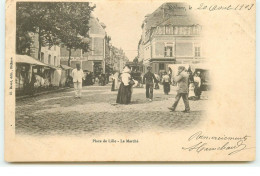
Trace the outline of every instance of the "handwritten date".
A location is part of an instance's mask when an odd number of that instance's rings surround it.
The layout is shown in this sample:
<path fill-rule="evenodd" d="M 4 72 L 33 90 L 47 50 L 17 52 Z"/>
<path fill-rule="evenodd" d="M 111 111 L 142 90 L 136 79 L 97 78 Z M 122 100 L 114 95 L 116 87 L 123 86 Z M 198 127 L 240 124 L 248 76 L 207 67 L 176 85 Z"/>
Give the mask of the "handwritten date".
<path fill-rule="evenodd" d="M 225 5 L 227 6 L 219 5 L 207 5 L 203 3 L 201 3 L 197 9 L 198 10 L 207 10 L 212 11 L 227 10 L 227 11 L 232 10 L 240 10 L 238 11 L 245 10 L 251 10 L 254 6 L 254 4 L 246 4 L 230 5 Z"/>

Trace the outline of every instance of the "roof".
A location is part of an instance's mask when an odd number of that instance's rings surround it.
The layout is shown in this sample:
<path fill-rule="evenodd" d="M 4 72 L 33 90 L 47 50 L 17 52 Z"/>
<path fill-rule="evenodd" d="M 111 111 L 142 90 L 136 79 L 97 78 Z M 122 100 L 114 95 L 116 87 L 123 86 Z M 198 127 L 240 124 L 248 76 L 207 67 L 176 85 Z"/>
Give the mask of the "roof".
<path fill-rule="evenodd" d="M 89 31 L 90 35 L 93 34 L 98 34 L 105 35 L 105 31 L 104 29 L 98 20 L 91 14 L 90 20 L 89 21 L 89 25 L 90 29 Z"/>
<path fill-rule="evenodd" d="M 16 63 L 23 63 L 35 65 L 48 66 L 48 65 L 38 60 L 33 58 L 33 57 L 26 55 L 16 55 Z"/>
<path fill-rule="evenodd" d="M 106 28 L 106 25 L 102 22 L 100 22 L 100 25 L 104 28 Z"/>
<path fill-rule="evenodd" d="M 168 24 L 175 25 L 191 25 L 196 24 L 196 20 L 193 19 L 191 13 L 190 15 L 187 11 L 188 5 L 185 3 L 174 3 L 170 2 L 172 3 L 164 3 L 151 14 L 146 16 L 148 17 L 145 20 L 146 26 L 146 30 L 148 30 L 152 28 L 152 27 L 156 27 L 159 25 L 164 25 Z M 186 11 L 185 9 L 186 7 Z"/>
<path fill-rule="evenodd" d="M 175 16 L 171 17 L 160 24 L 161 25 L 163 26 L 168 25 L 184 26 L 189 26 L 198 24 L 196 22 L 196 21 L 189 16 Z"/>

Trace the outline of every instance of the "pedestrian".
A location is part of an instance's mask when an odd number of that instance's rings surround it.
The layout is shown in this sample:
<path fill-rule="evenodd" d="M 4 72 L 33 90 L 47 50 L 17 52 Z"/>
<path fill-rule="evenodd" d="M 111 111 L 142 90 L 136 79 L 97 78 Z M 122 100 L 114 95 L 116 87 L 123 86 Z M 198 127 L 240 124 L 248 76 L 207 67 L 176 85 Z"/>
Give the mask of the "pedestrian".
<path fill-rule="evenodd" d="M 169 74 L 171 84 L 174 86 L 174 81 L 172 79 L 173 72 L 171 68 L 169 66 L 168 76 Z"/>
<path fill-rule="evenodd" d="M 167 96 L 170 91 L 170 76 L 166 73 L 168 72 L 164 72 L 164 74 L 162 78 L 164 91 L 164 95 L 165 93 Z"/>
<path fill-rule="evenodd" d="M 73 69 L 72 73 L 73 81 L 75 92 L 75 98 L 81 98 L 82 83 L 82 79 L 84 79 L 85 81 L 83 70 L 81 68 L 80 64 L 76 64 L 76 69 Z"/>
<path fill-rule="evenodd" d="M 157 81 L 156 80 L 155 85 L 154 89 L 159 89 L 159 82 L 160 78 L 158 74 L 154 73 L 156 74 L 154 74 Z"/>
<path fill-rule="evenodd" d="M 156 79 L 154 74 L 151 71 L 152 67 L 150 66 L 147 67 L 148 72 L 144 75 L 143 80 L 143 82 L 146 86 L 146 98 L 150 101 L 152 101 L 153 97 L 153 92 L 154 82 L 157 82 L 157 79 Z"/>
<path fill-rule="evenodd" d="M 185 110 L 182 112 L 188 113 L 190 110 L 188 97 L 188 93 L 189 89 L 188 84 L 189 75 L 188 74 L 185 70 L 185 67 L 183 66 L 179 66 L 178 69 L 178 75 L 173 78 L 176 83 L 177 81 L 177 95 L 176 95 L 174 104 L 169 108 L 171 111 L 175 111 L 176 108 L 181 97 L 182 97 L 183 101 L 185 105 Z"/>
<path fill-rule="evenodd" d="M 89 77 L 91 86 L 92 85 L 93 85 L 95 81 L 95 79 L 93 75 L 93 72 L 90 72 Z"/>
<path fill-rule="evenodd" d="M 34 72 L 32 72 L 31 80 L 29 84 L 28 83 L 28 87 L 25 87 L 28 89 L 26 90 L 30 96 L 33 96 L 34 95 L 36 90 L 34 86 L 34 85 L 36 81 L 36 77 Z"/>
<path fill-rule="evenodd" d="M 101 73 L 100 76 L 100 84 L 101 86 L 105 86 L 106 78 L 105 74 L 103 73 Z"/>
<path fill-rule="evenodd" d="M 86 85 L 92 85 L 92 79 L 91 72 L 87 72 L 86 79 Z"/>
<path fill-rule="evenodd" d="M 98 85 L 100 81 L 99 80 L 99 76 L 96 76 L 95 79 L 95 85 L 97 83 Z"/>
<path fill-rule="evenodd" d="M 106 84 L 110 83 L 109 82 L 109 75 L 110 77 L 109 73 L 106 73 Z"/>
<path fill-rule="evenodd" d="M 87 86 L 88 84 L 87 85 L 88 76 L 88 72 L 87 71 L 83 71 L 84 77 L 86 79 L 82 79 L 84 80 L 82 83 L 83 86 Z"/>
<path fill-rule="evenodd" d="M 145 84 L 143 82 L 144 74 L 143 72 L 140 76 L 140 87 L 143 88 L 143 84 Z"/>
<path fill-rule="evenodd" d="M 194 78 L 194 86 L 195 84 L 194 92 L 197 99 L 199 100 L 201 95 L 201 78 L 199 76 L 200 72 L 196 72 L 198 73 L 195 73 Z"/>
<path fill-rule="evenodd" d="M 118 89 L 118 79 L 119 75 L 118 72 L 115 72 L 112 77 L 112 86 L 111 91 L 114 91 Z"/>
<path fill-rule="evenodd" d="M 129 67 L 127 66 L 125 66 L 122 73 L 120 77 L 121 77 L 121 82 L 118 92 L 116 103 L 121 104 L 129 104 L 131 101 L 132 89 L 131 91 L 132 87 L 132 83 L 131 85 L 132 79 L 130 73 L 131 71 Z"/>
<path fill-rule="evenodd" d="M 196 100 L 197 99 L 195 95 L 195 90 L 194 92 L 195 87 L 193 82 L 192 81 L 189 85 L 189 90 L 188 99 L 191 100 Z"/>
<path fill-rule="evenodd" d="M 188 72 L 187 72 L 189 76 L 189 85 L 192 83 L 194 83 L 194 77 L 192 72 L 190 68 L 189 68 Z"/>

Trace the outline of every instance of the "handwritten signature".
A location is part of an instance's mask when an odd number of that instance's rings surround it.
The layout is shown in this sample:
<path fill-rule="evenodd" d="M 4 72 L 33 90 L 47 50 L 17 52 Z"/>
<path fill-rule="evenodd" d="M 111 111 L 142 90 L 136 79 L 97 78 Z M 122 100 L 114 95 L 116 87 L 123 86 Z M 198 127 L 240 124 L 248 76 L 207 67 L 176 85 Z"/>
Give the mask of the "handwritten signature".
<path fill-rule="evenodd" d="M 183 150 L 186 150 L 190 152 L 194 151 L 198 153 L 202 152 L 219 151 L 229 151 L 228 155 L 232 155 L 240 152 L 247 149 L 252 149 L 247 147 L 246 142 L 250 136 L 245 135 L 245 136 L 240 137 L 222 136 L 209 136 L 203 135 L 202 131 L 200 131 L 195 133 L 188 138 L 188 141 L 199 141 L 194 145 L 186 147 L 182 147 Z M 217 141 L 219 142 L 224 141 L 218 146 L 210 146 L 210 143 L 207 141 Z"/>

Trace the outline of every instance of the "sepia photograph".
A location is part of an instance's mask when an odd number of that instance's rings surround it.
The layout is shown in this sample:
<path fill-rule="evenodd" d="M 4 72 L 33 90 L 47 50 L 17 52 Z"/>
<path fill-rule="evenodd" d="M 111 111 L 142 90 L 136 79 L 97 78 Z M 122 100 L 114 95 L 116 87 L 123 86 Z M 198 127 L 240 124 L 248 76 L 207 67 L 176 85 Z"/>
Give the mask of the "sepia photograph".
<path fill-rule="evenodd" d="M 104 5 L 85 2 L 18 2 L 16 8 L 17 12 L 16 27 L 16 56 L 15 89 L 16 97 L 15 126 L 16 134 L 21 135 L 71 135 L 85 134 L 94 135 L 98 133 L 115 132 L 137 132 L 156 128 L 160 132 L 194 127 L 203 120 L 203 113 L 209 97 L 210 87 L 210 71 L 207 65 L 207 59 L 203 54 L 203 50 L 201 42 L 203 28 L 192 14 L 188 14 L 185 9 L 189 5 L 182 3 L 163 3 L 151 13 L 144 16 L 139 20 L 141 25 L 132 27 L 125 31 L 129 37 L 124 37 L 119 41 L 117 36 L 114 43 L 112 34 L 116 34 L 119 26 L 107 26 L 101 19 L 107 20 L 104 16 L 95 15 L 95 10 L 99 10 Z M 135 43 L 126 43 L 130 36 Z M 135 35 L 134 31 L 140 31 L 139 35 Z M 109 28 L 111 35 L 105 29 Z"/>
<path fill-rule="evenodd" d="M 228 2 L 216 1 L 203 2 L 199 0 L 193 2 L 157 1 L 103 1 L 8 1 L 6 5 L 6 73 L 5 105 L 7 109 L 5 116 L 5 159 L 10 162 L 51 161 L 246 161 L 253 160 L 255 156 L 255 12 L 255 2 L 241 0 Z"/>

